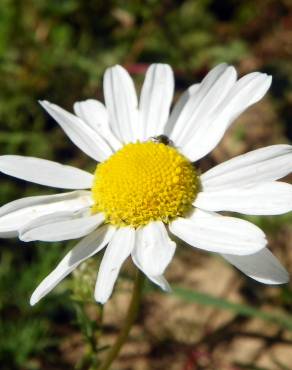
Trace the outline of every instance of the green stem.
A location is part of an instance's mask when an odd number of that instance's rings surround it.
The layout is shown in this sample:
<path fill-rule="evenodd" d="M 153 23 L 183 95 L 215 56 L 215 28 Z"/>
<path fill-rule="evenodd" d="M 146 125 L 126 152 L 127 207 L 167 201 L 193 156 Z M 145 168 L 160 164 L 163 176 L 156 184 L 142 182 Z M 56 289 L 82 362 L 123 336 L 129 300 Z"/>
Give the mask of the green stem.
<path fill-rule="evenodd" d="M 118 355 L 123 345 L 127 339 L 132 326 L 137 316 L 142 294 L 142 290 L 144 278 L 144 275 L 138 270 L 137 270 L 131 299 L 124 322 L 124 324 L 114 344 L 108 352 L 106 357 L 104 361 L 98 369 L 99 370 L 108 370 L 115 359 Z"/>

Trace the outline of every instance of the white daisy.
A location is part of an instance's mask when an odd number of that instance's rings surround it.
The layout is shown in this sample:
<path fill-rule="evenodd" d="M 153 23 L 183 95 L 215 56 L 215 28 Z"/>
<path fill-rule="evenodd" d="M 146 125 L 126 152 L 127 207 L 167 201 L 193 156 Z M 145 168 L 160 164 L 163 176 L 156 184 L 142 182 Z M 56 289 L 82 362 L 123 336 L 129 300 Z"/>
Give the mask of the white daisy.
<path fill-rule="evenodd" d="M 147 71 L 139 102 L 133 82 L 126 70 L 119 66 L 109 68 L 104 75 L 105 106 L 95 99 L 74 103 L 74 115 L 47 101 L 42 101 L 41 105 L 59 124 L 71 140 L 85 153 L 98 163 L 94 175 L 70 166 L 66 166 L 42 159 L 9 155 L 0 157 L 0 172 L 28 181 L 57 188 L 72 189 L 76 191 L 53 195 L 22 198 L 0 208 L 0 237 L 19 237 L 23 242 L 37 240 L 51 242 L 83 237 L 36 289 L 31 298 L 31 305 L 36 303 L 81 263 L 107 246 L 99 269 L 95 291 L 95 299 L 104 304 L 111 294 L 120 269 L 127 257 L 131 256 L 134 262 L 150 279 L 164 290 L 168 290 L 169 286 L 163 275 L 174 254 L 176 246 L 171 239 L 172 234 L 196 248 L 219 253 L 227 260 L 247 275 L 262 283 L 277 284 L 288 282 L 288 274 L 278 261 L 266 247 L 267 243 L 264 233 L 256 226 L 242 219 L 220 215 L 216 211 L 230 211 L 253 215 L 276 215 L 292 210 L 292 185 L 277 181 L 292 171 L 292 147 L 288 145 L 275 145 L 253 151 L 225 162 L 200 175 L 193 164 L 213 150 L 231 124 L 243 111 L 263 97 L 271 83 L 271 77 L 257 72 L 249 74 L 238 80 L 235 69 L 225 64 L 218 65 L 198 84 L 193 85 L 183 94 L 169 115 L 174 89 L 174 79 L 172 69 L 166 64 L 153 64 Z"/>

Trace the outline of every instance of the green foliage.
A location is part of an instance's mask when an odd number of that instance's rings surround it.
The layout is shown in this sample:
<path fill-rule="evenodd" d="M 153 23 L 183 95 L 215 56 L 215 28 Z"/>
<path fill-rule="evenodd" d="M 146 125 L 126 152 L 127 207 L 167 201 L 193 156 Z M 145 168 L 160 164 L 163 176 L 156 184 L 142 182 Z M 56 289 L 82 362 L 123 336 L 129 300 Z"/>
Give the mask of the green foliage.
<path fill-rule="evenodd" d="M 276 216 L 278 217 L 266 216 L 244 216 L 245 219 L 255 224 L 261 228 L 265 231 L 271 234 L 279 232 L 282 228 L 291 224 L 292 220 L 292 216 L 291 212 L 289 213 Z"/>
<path fill-rule="evenodd" d="M 33 363 L 34 362 L 29 360 L 35 355 L 43 351 L 50 343 L 50 339 L 47 327 L 50 323 L 42 321 L 40 323 L 37 318 L 33 318 L 26 320 L 21 319 L 10 321 L 0 321 L 2 343 L 0 347 L 0 360 L 2 364 L 6 364 L 7 368 L 14 369 L 23 366 L 27 366 L 28 369 L 36 369 Z"/>
<path fill-rule="evenodd" d="M 102 76 L 106 67 L 119 63 L 125 65 L 133 72 L 137 81 L 142 82 L 141 69 L 146 64 L 154 62 L 167 62 L 175 68 L 178 92 L 201 78 L 210 67 L 222 61 L 245 66 L 241 69 L 261 69 L 273 74 L 272 102 L 285 126 L 287 137 L 291 139 L 291 97 L 292 77 L 291 54 L 289 50 L 278 45 L 288 44 L 284 34 L 286 22 L 284 15 L 288 14 L 289 2 L 284 0 L 235 1 L 203 0 L 168 1 L 152 0 L 143 1 L 137 0 L 126 1 L 118 0 L 101 1 L 97 0 L 2 0 L 0 10 L 0 154 L 22 154 L 55 160 L 85 169 L 92 165 L 87 157 L 74 148 L 59 128 L 37 103 L 38 99 L 47 99 L 71 110 L 75 101 L 93 97 L 102 98 Z M 74 300 L 89 299 L 93 284 L 85 285 L 86 276 L 77 276 L 73 282 L 68 279 L 60 285 L 42 302 L 32 309 L 28 303 L 30 295 L 37 285 L 66 253 L 64 244 L 31 243 L 29 246 L 18 241 L 2 239 L 0 269 L 0 300 L 1 326 L 0 364 L 5 369 L 31 370 L 45 368 L 65 369 L 67 365 L 60 358 L 59 349 L 61 341 L 72 330 L 72 319 L 75 315 L 67 294 L 69 288 L 73 290 Z M 247 305 L 240 305 L 205 295 L 180 289 L 175 291 L 181 298 L 247 316 L 256 317 L 284 328 L 291 329 L 290 317 L 263 312 Z M 50 190 L 24 183 L 1 175 L 1 204 L 28 195 L 52 193 Z M 249 218 L 270 233 L 277 232 L 291 223 L 291 214 L 278 217 L 255 217 Z M 285 307 L 291 307 L 292 298 L 291 290 L 286 288 L 282 290 L 281 301 Z M 79 325 L 90 343 L 92 339 L 91 322 L 80 322 L 79 316 Z M 246 137 L 246 132 L 239 130 L 236 134 L 239 140 Z"/>
<path fill-rule="evenodd" d="M 214 307 L 218 309 L 231 311 L 238 315 L 250 317 L 256 317 L 262 320 L 276 324 L 281 327 L 282 327 L 291 331 L 292 329 L 292 316 L 288 316 L 286 315 L 266 312 L 248 305 L 242 304 L 234 303 L 222 298 L 218 298 L 207 294 L 182 288 L 174 288 L 174 294 L 186 301 L 192 302 L 200 304 Z"/>
<path fill-rule="evenodd" d="M 78 302 L 88 302 L 95 303 L 93 294 L 95 286 L 97 273 L 99 267 L 100 255 L 99 253 L 98 255 L 91 258 L 82 263 L 72 274 L 72 278 L 70 281 L 70 287 L 72 291 L 72 299 Z"/>
<path fill-rule="evenodd" d="M 29 307 L 29 297 L 42 278 L 51 271 L 60 255 L 60 244 L 52 245 L 44 252 L 44 245 L 39 245 L 32 248 L 22 245 L 17 248 L 7 243 L 6 247 L 3 242 L 0 248 L 4 249 L 2 252 L 0 266 L 0 310 L 1 314 L 0 327 L 0 335 L 1 339 L 0 352 L 0 363 L 6 365 L 10 370 L 17 369 L 33 370 L 39 368 L 38 361 L 34 361 L 34 357 L 40 354 L 45 354 L 49 358 L 48 348 L 53 349 L 59 341 L 57 338 L 57 334 L 51 325 L 53 321 L 58 321 L 60 316 L 65 318 L 65 323 L 71 321 L 72 309 L 67 298 L 60 306 L 60 300 L 48 299 L 45 304 L 42 303 L 35 308 Z M 64 286 L 61 285 L 55 292 L 62 293 Z M 52 357 L 57 356 L 53 354 Z"/>

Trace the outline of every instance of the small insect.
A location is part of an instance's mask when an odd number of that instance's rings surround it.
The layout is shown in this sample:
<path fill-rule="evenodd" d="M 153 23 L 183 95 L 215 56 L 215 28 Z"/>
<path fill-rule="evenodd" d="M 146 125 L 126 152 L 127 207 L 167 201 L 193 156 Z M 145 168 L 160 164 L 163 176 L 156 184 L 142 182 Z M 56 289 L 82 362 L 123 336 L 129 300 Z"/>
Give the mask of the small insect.
<path fill-rule="evenodd" d="M 157 143 L 161 143 L 165 145 L 169 145 L 171 146 L 173 145 L 173 141 L 168 138 L 167 136 L 162 134 L 163 135 L 159 135 L 157 136 L 151 137 L 151 141 Z"/>

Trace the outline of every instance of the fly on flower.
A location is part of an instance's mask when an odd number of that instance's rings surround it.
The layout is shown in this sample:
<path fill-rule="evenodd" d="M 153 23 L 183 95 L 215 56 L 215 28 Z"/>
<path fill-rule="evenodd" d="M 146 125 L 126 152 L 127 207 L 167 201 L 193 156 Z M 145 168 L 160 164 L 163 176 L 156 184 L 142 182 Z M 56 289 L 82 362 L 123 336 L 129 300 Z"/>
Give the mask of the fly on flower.
<path fill-rule="evenodd" d="M 8 175 L 50 187 L 75 190 L 54 195 L 23 198 L 7 204 L 0 209 L 0 237 L 18 237 L 25 242 L 38 240 L 49 242 L 82 238 L 35 290 L 30 301 L 32 305 L 36 303 L 85 260 L 106 248 L 99 270 L 95 290 L 95 299 L 104 304 L 111 294 L 122 264 L 130 256 L 137 267 L 153 282 L 165 290 L 171 289 L 164 277 L 164 271 L 173 258 L 176 246 L 172 239 L 174 235 L 195 248 L 218 253 L 244 273 L 257 281 L 269 284 L 279 284 L 288 282 L 288 273 L 267 248 L 267 240 L 261 229 L 249 222 L 238 218 L 220 215 L 219 211 L 229 211 L 252 215 L 274 215 L 292 211 L 292 185 L 278 180 L 290 173 L 292 168 L 292 147 L 288 145 L 274 145 L 252 151 L 221 164 L 200 175 L 195 163 L 215 148 L 232 122 L 247 108 L 261 99 L 270 87 L 272 77 L 256 72 L 238 79 L 234 68 L 225 64 L 217 65 L 200 83 L 193 85 L 183 94 L 170 113 L 174 89 L 174 79 L 172 69 L 166 64 L 154 64 L 147 70 L 139 101 L 132 80 L 126 70 L 120 66 L 109 68 L 104 75 L 104 89 L 105 105 L 95 99 L 74 103 L 74 115 L 47 101 L 40 102 L 43 107 L 59 124 L 74 144 L 97 163 L 95 172 L 91 174 L 83 170 L 41 159 L 12 155 L 0 156 L 0 171 Z"/>

